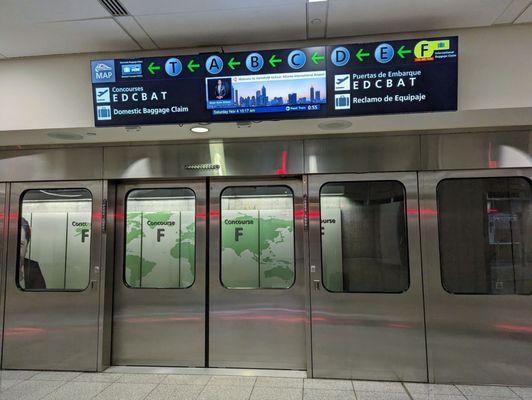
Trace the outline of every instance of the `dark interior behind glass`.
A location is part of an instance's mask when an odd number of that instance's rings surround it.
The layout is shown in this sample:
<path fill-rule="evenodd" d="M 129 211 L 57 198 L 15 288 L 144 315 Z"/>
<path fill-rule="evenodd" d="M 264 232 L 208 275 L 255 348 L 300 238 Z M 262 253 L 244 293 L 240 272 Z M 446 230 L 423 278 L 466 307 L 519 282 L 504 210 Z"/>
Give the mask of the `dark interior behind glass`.
<path fill-rule="evenodd" d="M 439 183 L 437 191 L 439 235 L 442 283 L 447 292 L 459 294 L 532 294 L 532 194 L 531 183 L 528 179 L 520 177 L 449 179 Z"/>
<path fill-rule="evenodd" d="M 323 283 L 328 290 L 336 292 L 358 292 L 399 293 L 407 290 L 409 286 L 409 273 L 405 197 L 404 185 L 396 181 L 363 181 L 357 182 L 328 183 L 321 187 L 320 196 L 322 235 L 322 249 Z"/>

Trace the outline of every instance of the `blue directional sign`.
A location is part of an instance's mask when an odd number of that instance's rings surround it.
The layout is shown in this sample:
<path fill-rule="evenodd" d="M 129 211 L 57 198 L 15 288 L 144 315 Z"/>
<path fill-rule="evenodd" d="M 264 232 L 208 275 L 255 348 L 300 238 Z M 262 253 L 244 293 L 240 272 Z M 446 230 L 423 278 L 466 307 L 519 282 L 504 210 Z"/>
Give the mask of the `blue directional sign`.
<path fill-rule="evenodd" d="M 394 49 L 391 45 L 387 43 L 383 43 L 376 47 L 375 52 L 374 51 L 375 58 L 378 62 L 384 64 L 389 62 L 393 59 L 394 53 Z"/>
<path fill-rule="evenodd" d="M 249 71 L 253 72 L 257 72 L 261 70 L 264 65 L 264 59 L 261 54 L 255 52 L 250 54 L 246 57 L 246 66 Z"/>
<path fill-rule="evenodd" d="M 168 75 L 174 77 L 178 76 L 182 71 L 182 65 L 181 61 L 177 58 L 170 58 L 166 61 L 165 66 L 165 70 Z"/>
<path fill-rule="evenodd" d="M 299 50 L 293 50 L 288 56 L 288 62 L 289 66 L 293 69 L 298 70 L 304 67 L 306 62 L 306 55 L 303 51 Z"/>
<path fill-rule="evenodd" d="M 205 63 L 206 70 L 211 74 L 217 74 L 221 72 L 223 68 L 224 63 L 221 57 L 220 57 L 216 55 L 211 55 L 213 56 L 208 57 Z"/>
<path fill-rule="evenodd" d="M 350 53 L 348 49 L 344 47 L 340 46 L 335 48 L 334 49 L 331 54 L 331 61 L 335 66 L 340 67 L 341 67 L 345 65 L 349 62 L 350 58 Z"/>

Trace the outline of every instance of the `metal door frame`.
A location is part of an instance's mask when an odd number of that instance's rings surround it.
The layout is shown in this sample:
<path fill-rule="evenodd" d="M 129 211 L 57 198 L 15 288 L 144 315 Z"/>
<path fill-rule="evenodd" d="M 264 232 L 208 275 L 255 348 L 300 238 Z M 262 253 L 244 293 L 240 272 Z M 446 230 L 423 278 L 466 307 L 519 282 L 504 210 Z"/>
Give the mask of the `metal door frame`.
<path fill-rule="evenodd" d="M 6 348 L 5 331 L 9 326 L 8 318 L 11 306 L 18 307 L 28 303 L 28 297 L 32 298 L 46 296 L 46 300 L 70 306 L 72 296 L 87 298 L 87 306 L 94 309 L 94 315 L 90 317 L 94 337 L 87 335 L 93 342 L 94 347 L 72 362 L 63 359 L 64 364 L 59 365 L 51 360 L 40 360 L 32 365 L 21 365 L 17 364 L 7 365 L 7 367 L 33 369 L 77 370 L 92 371 L 98 370 L 99 354 L 101 350 L 99 338 L 100 329 L 99 318 L 101 271 L 100 266 L 101 262 L 103 233 L 105 228 L 105 219 L 103 206 L 104 198 L 101 181 L 93 180 L 92 181 L 32 182 L 24 182 L 10 183 L 9 216 L 16 216 L 16 221 L 9 222 L 7 242 L 7 263 L 5 279 L 5 313 L 3 331 L 4 335 L 2 355 L 4 369 L 6 365 Z M 18 245 L 19 225 L 18 220 L 21 204 L 21 197 L 25 191 L 33 189 L 62 189 L 79 188 L 90 190 L 92 198 L 91 237 L 89 283 L 86 289 L 79 291 L 59 291 L 31 292 L 21 291 L 15 283 L 18 255 Z M 73 308 L 72 313 L 80 312 L 78 308 Z M 15 355 L 12 359 L 18 359 Z M 15 317 L 17 312 L 14 308 Z"/>
<path fill-rule="evenodd" d="M 308 241 L 305 226 L 305 192 L 306 178 L 301 177 L 292 177 L 266 178 L 261 177 L 237 178 L 224 177 L 219 179 L 211 178 L 209 182 L 209 203 L 210 209 L 209 244 L 209 312 L 208 316 L 209 330 L 209 342 L 208 350 L 210 367 L 259 368 L 274 369 L 288 369 L 309 371 L 311 367 L 311 360 L 307 357 L 310 347 L 308 299 L 308 280 L 306 250 Z M 224 287 L 220 279 L 220 272 L 221 206 L 220 201 L 223 190 L 228 187 L 244 187 L 248 186 L 287 186 L 293 191 L 294 232 L 295 282 L 289 289 L 228 289 Z M 223 303 L 235 302 L 236 297 L 244 298 L 247 296 L 255 301 L 271 301 L 280 303 L 284 297 L 289 296 L 295 297 L 294 307 L 300 307 L 295 311 L 302 319 L 302 325 L 301 340 L 304 340 L 301 357 L 303 362 L 300 366 L 295 363 L 276 364 L 269 361 L 257 360 L 241 362 L 237 360 L 212 360 L 216 343 L 213 337 L 213 326 L 216 320 L 215 314 L 224 307 Z M 240 313 L 243 309 L 237 310 L 231 309 L 231 313 Z M 227 300 L 230 295 L 233 299 Z"/>
<path fill-rule="evenodd" d="M 155 299 L 166 293 L 169 300 L 174 295 L 177 309 L 179 305 L 178 301 L 181 296 L 190 296 L 201 304 L 193 303 L 194 312 L 200 320 L 202 334 L 204 338 L 206 334 L 206 277 L 207 223 L 206 219 L 207 193 L 207 179 L 195 179 L 193 180 L 175 180 L 123 181 L 117 183 L 116 198 L 116 222 L 115 261 L 113 295 L 112 339 L 111 352 L 111 365 L 118 365 L 115 358 L 116 323 L 114 319 L 119 301 L 118 296 L 124 296 L 125 303 L 130 296 L 143 294 L 143 298 L 150 297 Z M 124 240 L 125 226 L 125 211 L 127 193 L 135 189 L 163 189 L 166 188 L 189 188 L 195 192 L 195 230 L 196 234 L 195 251 L 195 279 L 193 285 L 188 288 L 151 289 L 149 288 L 135 289 L 127 287 L 123 281 L 124 256 L 125 246 Z M 203 344 L 201 353 L 194 352 L 183 364 L 179 364 L 179 360 L 174 360 L 177 364 L 170 362 L 168 363 L 153 361 L 153 366 L 168 366 L 201 367 L 205 366 L 206 350 L 205 339 L 201 339 Z M 138 362 L 126 365 L 140 365 Z M 183 338 L 176 338 L 176 340 L 186 340 Z M 150 363 L 145 363 L 141 365 L 150 365 Z"/>
<path fill-rule="evenodd" d="M 381 371 L 374 374 L 365 371 L 366 376 L 360 376 L 338 366 L 317 367 L 315 351 L 317 347 L 315 331 L 312 327 L 313 377 L 329 377 L 353 379 L 365 379 L 423 381 L 427 380 L 426 346 L 425 339 L 425 325 L 423 305 L 423 283 L 420 241 L 418 195 L 418 181 L 416 172 L 379 172 L 373 173 L 318 174 L 309 176 L 308 183 L 309 209 L 309 231 L 310 275 L 312 286 L 310 300 L 312 304 L 311 312 L 313 325 L 315 316 L 319 308 L 315 306 L 317 297 L 328 298 L 327 302 L 350 302 L 360 299 L 369 304 L 374 304 L 378 296 L 383 297 L 402 296 L 410 310 L 402 316 L 411 318 L 407 321 L 415 330 L 410 341 L 420 343 L 416 346 L 417 358 L 416 365 L 408 372 L 403 372 L 401 376 L 394 375 L 390 372 Z M 409 287 L 404 293 L 336 293 L 330 292 L 322 286 L 321 230 L 320 189 L 325 183 L 338 182 L 363 182 L 365 181 L 398 181 L 403 185 L 405 192 L 406 219 L 408 247 L 409 275 Z M 382 362 L 387 363 L 387 359 Z"/>
<path fill-rule="evenodd" d="M 3 342 L 5 299 L 6 266 L 7 264 L 7 236 L 9 216 L 9 184 L 1 182 L 0 185 L 0 215 L 1 213 L 0 222 L 0 368 L 2 367 L 3 351 Z"/>
<path fill-rule="evenodd" d="M 444 335 L 438 327 L 438 314 L 433 310 L 443 298 L 445 307 L 449 307 L 449 301 L 459 301 L 459 299 L 468 299 L 476 303 L 496 302 L 500 303 L 505 300 L 513 306 L 518 305 L 529 308 L 532 303 L 532 295 L 454 295 L 444 290 L 441 279 L 441 273 L 437 202 L 437 186 L 442 180 L 451 178 L 486 178 L 509 177 L 525 177 L 532 181 L 532 168 L 520 168 L 516 169 L 450 170 L 419 173 L 421 218 L 420 219 L 424 268 L 427 350 L 429 381 L 433 383 L 456 383 L 481 384 L 528 385 L 532 384 L 532 376 L 530 374 L 527 382 L 516 380 L 512 381 L 513 373 L 502 375 L 507 369 L 499 368 L 496 374 L 489 375 L 485 372 L 473 375 L 473 379 L 464 378 L 460 372 L 450 374 L 461 378 L 439 378 L 435 368 L 439 368 L 444 371 L 453 371 L 453 367 L 446 365 L 439 366 L 435 352 L 435 344 L 438 340 L 437 336 Z M 460 331 L 458 326 L 454 323 L 451 337 L 456 336 Z M 475 334 L 469 333 L 473 340 L 478 340 L 479 331 Z M 512 332 L 506 333 L 506 338 L 511 340 Z M 483 311 L 490 309 L 484 303 Z M 483 331 L 484 334 L 493 334 L 493 332 Z M 459 368 L 464 368 L 462 363 Z"/>

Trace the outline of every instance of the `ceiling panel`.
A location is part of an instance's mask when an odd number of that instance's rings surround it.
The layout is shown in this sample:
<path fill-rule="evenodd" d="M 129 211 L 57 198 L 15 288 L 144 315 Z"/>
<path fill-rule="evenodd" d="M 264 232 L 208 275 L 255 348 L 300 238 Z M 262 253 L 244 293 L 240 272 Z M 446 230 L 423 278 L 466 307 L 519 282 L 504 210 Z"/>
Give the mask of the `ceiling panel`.
<path fill-rule="evenodd" d="M 121 16 L 114 19 L 122 28 L 126 30 L 133 39 L 144 49 L 157 49 L 157 47 L 150 37 L 147 34 L 138 23 L 134 17 L 130 16 Z"/>
<path fill-rule="evenodd" d="M 531 2 L 531 0 L 513 0 L 509 6 L 505 10 L 494 22 L 494 24 L 510 24 L 514 22 L 527 8 Z"/>
<path fill-rule="evenodd" d="M 36 55 L 76 53 L 90 52 L 127 50 L 135 50 L 139 49 L 138 45 L 126 34 L 113 19 L 94 19 L 84 21 L 22 24 L 14 22 L 1 22 L 0 27 L 0 53 L 8 57 L 32 56 Z"/>
<path fill-rule="evenodd" d="M 68 20 L 74 20 L 109 17 L 109 13 L 103 8 L 97 0 L 0 0 L 0 25 L 4 22 L 16 20 L 21 23 Z"/>
<path fill-rule="evenodd" d="M 166 48 L 201 46 L 215 44 L 219 45 L 228 44 L 291 40 L 300 40 L 306 38 L 306 9 L 305 4 L 290 4 L 272 7 L 267 7 L 247 8 L 227 10 L 170 14 L 162 15 L 137 16 L 139 23 L 159 47 Z"/>
<path fill-rule="evenodd" d="M 512 1 L 510 0 L 439 0 L 435 1 L 419 0 L 330 0 L 328 13 L 327 36 L 333 37 L 363 35 L 381 33 L 414 31 L 491 25 Z"/>
<path fill-rule="evenodd" d="M 531 5 L 517 18 L 516 23 L 532 23 L 532 5 Z"/>
<path fill-rule="evenodd" d="M 298 5 L 305 6 L 307 0 L 213 0 L 152 0 L 148 1 L 144 0 L 121 0 L 121 2 L 132 15 L 148 15 L 176 13 L 189 13 L 194 12 L 217 11 L 215 10 L 225 11 L 248 8 L 269 6 L 273 8 L 285 5 Z"/>

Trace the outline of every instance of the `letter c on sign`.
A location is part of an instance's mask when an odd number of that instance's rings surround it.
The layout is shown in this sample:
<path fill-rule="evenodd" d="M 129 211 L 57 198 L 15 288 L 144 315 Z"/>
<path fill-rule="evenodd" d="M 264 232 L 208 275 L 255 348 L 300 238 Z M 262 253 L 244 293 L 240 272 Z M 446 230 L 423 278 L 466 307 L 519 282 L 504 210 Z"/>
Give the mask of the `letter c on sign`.
<path fill-rule="evenodd" d="M 291 68 L 297 70 L 303 68 L 306 62 L 306 56 L 304 52 L 300 50 L 294 50 L 289 54 L 288 59 L 288 63 Z"/>

